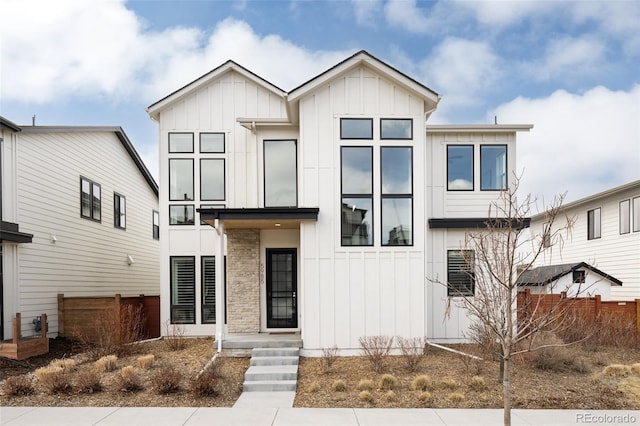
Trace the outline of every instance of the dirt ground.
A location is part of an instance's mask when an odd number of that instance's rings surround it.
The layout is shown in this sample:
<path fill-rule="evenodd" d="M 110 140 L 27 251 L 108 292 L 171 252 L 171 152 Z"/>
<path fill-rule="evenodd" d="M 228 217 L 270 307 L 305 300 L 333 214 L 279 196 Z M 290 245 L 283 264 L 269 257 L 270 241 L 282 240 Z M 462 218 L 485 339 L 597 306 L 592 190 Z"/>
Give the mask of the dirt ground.
<path fill-rule="evenodd" d="M 74 357 L 79 361 L 72 374 L 96 368 L 94 362 L 87 359 L 73 342 L 65 339 L 51 339 L 50 354 L 29 359 L 22 365 L 0 359 L 0 389 L 5 379 L 11 376 L 26 375 L 34 380 L 36 392 L 26 396 L 7 396 L 0 391 L 0 406 L 232 406 L 241 392 L 244 375 L 250 361 L 246 358 L 219 357 L 215 367 L 219 374 L 215 396 L 205 397 L 194 396 L 190 389 L 191 380 L 204 367 L 214 354 L 212 339 L 187 339 L 187 348 L 172 352 L 162 340 L 138 344 L 131 355 L 119 357 L 116 371 L 101 374 L 102 390 L 90 394 L 73 391 L 49 395 L 37 382 L 34 375 L 36 368 L 48 365 L 52 360 Z M 330 370 L 325 371 L 322 358 L 301 358 L 297 393 L 294 405 L 300 407 L 453 407 L 496 408 L 502 407 L 502 385 L 498 381 L 499 363 L 492 361 L 474 361 L 466 357 L 431 348 L 415 372 L 408 371 L 401 356 L 390 356 L 385 359 L 385 369 L 376 374 L 365 357 L 339 357 Z M 640 384 L 640 351 L 613 348 L 594 351 L 572 346 L 570 356 L 579 361 L 580 370 L 543 371 L 533 367 L 531 360 L 523 356 L 515 360 L 512 384 L 514 408 L 630 409 L 640 409 L 640 396 L 624 390 L 634 388 L 628 383 Z M 118 389 L 117 380 L 121 368 L 128 365 L 136 366 L 138 357 L 152 353 L 155 357 L 154 366 L 148 370 L 135 367 L 142 380 L 143 389 L 137 392 L 124 392 Z M 181 377 L 179 391 L 166 395 L 159 395 L 152 390 L 152 376 L 168 365 L 173 366 Z M 412 387 L 412 383 L 418 375 L 427 375 L 432 379 L 426 395 Z M 603 374 L 605 367 L 612 364 L 637 365 L 619 376 Z M 398 380 L 391 392 L 381 386 L 382 374 L 391 374 Z M 362 379 L 371 381 L 369 395 L 362 395 L 358 385 Z M 332 388 L 338 379 L 344 382 L 346 390 L 338 392 Z M 475 347 L 468 345 L 460 345 L 455 348 L 468 352 L 475 352 Z"/>

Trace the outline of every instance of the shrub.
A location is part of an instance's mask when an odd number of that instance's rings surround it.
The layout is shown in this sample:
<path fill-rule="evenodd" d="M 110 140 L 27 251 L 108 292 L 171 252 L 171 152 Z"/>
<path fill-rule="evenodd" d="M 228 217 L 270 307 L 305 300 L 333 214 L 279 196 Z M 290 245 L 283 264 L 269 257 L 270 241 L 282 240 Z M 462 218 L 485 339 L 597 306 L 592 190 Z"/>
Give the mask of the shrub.
<path fill-rule="evenodd" d="M 606 367 L 605 367 L 603 371 L 603 375 L 613 377 L 623 377 L 628 376 L 632 369 L 628 366 L 620 364 L 612 364 Z"/>
<path fill-rule="evenodd" d="M 66 371 L 69 372 L 73 370 L 77 363 L 74 359 L 67 358 L 65 359 L 59 359 L 52 361 L 49 365 L 52 367 L 57 367 L 61 368 Z"/>
<path fill-rule="evenodd" d="M 75 380 L 75 388 L 77 392 L 82 393 L 89 393 L 89 394 L 103 390 L 102 389 L 102 385 L 100 381 L 100 377 L 99 373 L 94 370 L 85 370 L 77 374 Z"/>
<path fill-rule="evenodd" d="M 169 349 L 173 351 L 182 350 L 186 348 L 187 344 L 187 340 L 185 336 L 185 329 L 184 325 L 180 324 L 171 324 L 168 319 L 164 324 L 164 329 L 165 331 L 163 341 Z"/>
<path fill-rule="evenodd" d="M 396 394 L 393 390 L 390 390 L 385 393 L 385 399 L 388 401 L 394 401 L 397 399 L 397 395 Z"/>
<path fill-rule="evenodd" d="M 432 395 L 428 391 L 424 391 L 420 393 L 418 397 L 418 400 L 422 402 L 425 402 L 431 399 Z"/>
<path fill-rule="evenodd" d="M 176 392 L 180 389 L 180 385 L 181 375 L 171 366 L 166 366 L 151 377 L 151 388 L 158 394 L 164 395 Z"/>
<path fill-rule="evenodd" d="M 53 394 L 58 393 L 63 393 L 71 391 L 72 388 L 69 373 L 61 367 L 56 367 L 49 366 L 38 368 L 35 372 L 36 376 L 40 384 L 44 387 L 46 391 Z"/>
<path fill-rule="evenodd" d="M 361 379 L 358 384 L 357 387 L 358 390 L 372 390 L 374 387 L 374 383 L 372 380 L 368 379 Z"/>
<path fill-rule="evenodd" d="M 319 391 L 320 389 L 320 384 L 316 381 L 315 381 L 309 385 L 307 389 L 307 392 L 311 393 L 315 393 Z"/>
<path fill-rule="evenodd" d="M 640 363 L 635 363 L 630 366 L 630 368 L 631 372 L 635 374 L 640 374 Z"/>
<path fill-rule="evenodd" d="M 577 372 L 588 372 L 589 368 L 584 359 L 577 356 L 576 353 L 566 346 L 562 339 L 553 333 L 547 332 L 538 334 L 536 342 L 532 345 L 533 351 L 529 355 L 535 368 L 543 370 L 558 372 L 574 371 Z"/>
<path fill-rule="evenodd" d="M 459 402 L 464 400 L 465 398 L 464 394 L 457 392 L 452 392 L 454 393 L 450 393 L 447 397 L 450 401 L 455 402 Z"/>
<path fill-rule="evenodd" d="M 360 337 L 359 342 L 363 353 L 371 364 L 375 372 L 378 373 L 384 368 L 384 358 L 390 353 L 394 338 L 389 336 L 364 336 Z"/>
<path fill-rule="evenodd" d="M 362 401 L 369 402 L 369 403 L 373 402 L 374 399 L 372 394 L 368 391 L 364 390 L 359 393 L 358 398 Z"/>
<path fill-rule="evenodd" d="M 487 386 L 483 377 L 481 376 L 475 376 L 471 379 L 469 387 L 473 390 L 476 391 L 482 391 L 487 389 Z"/>
<path fill-rule="evenodd" d="M 426 338 L 419 337 L 409 338 L 399 336 L 395 338 L 400 348 L 402 358 L 408 371 L 414 372 L 418 369 L 420 362 L 424 359 L 429 347 Z"/>
<path fill-rule="evenodd" d="M 33 394 L 35 391 L 32 380 L 29 376 L 23 375 L 17 376 L 11 376 L 7 378 L 2 387 L 2 391 L 5 396 L 25 396 Z"/>
<path fill-rule="evenodd" d="M 137 361 L 138 367 L 145 369 L 150 369 L 153 365 L 155 360 L 155 356 L 153 354 L 149 354 L 137 358 Z"/>
<path fill-rule="evenodd" d="M 98 372 L 109 372 L 115 370 L 117 365 L 117 356 L 113 355 L 107 355 L 109 356 L 104 356 L 99 359 L 95 361 L 95 365 Z"/>
<path fill-rule="evenodd" d="M 385 374 L 381 376 L 380 384 L 380 388 L 384 390 L 393 390 L 397 385 L 398 381 L 396 377 L 390 374 Z"/>
<path fill-rule="evenodd" d="M 420 375 L 415 378 L 412 383 L 413 390 L 424 391 L 432 389 L 433 389 L 434 386 L 431 377 L 427 375 Z"/>
<path fill-rule="evenodd" d="M 134 392 L 138 391 L 142 389 L 142 385 L 140 377 L 136 371 L 133 366 L 129 365 L 122 368 L 119 378 L 118 385 L 119 390 L 123 392 Z"/>
<path fill-rule="evenodd" d="M 448 389 L 453 390 L 457 388 L 458 384 L 454 379 L 450 378 L 446 378 L 439 381 L 438 386 L 439 387 L 443 389 Z"/>
<path fill-rule="evenodd" d="M 196 395 L 202 397 L 213 396 L 217 394 L 216 387 L 218 380 L 218 375 L 214 369 L 209 368 L 194 378 L 191 383 L 191 392 Z"/>
<path fill-rule="evenodd" d="M 343 380 L 339 379 L 338 379 L 334 381 L 332 385 L 332 390 L 335 392 L 342 392 L 346 391 L 347 388 L 345 383 Z"/>
<path fill-rule="evenodd" d="M 328 372 L 331 368 L 338 358 L 339 351 L 336 345 L 332 347 L 328 348 L 322 348 L 322 358 L 323 362 L 324 372 Z"/>

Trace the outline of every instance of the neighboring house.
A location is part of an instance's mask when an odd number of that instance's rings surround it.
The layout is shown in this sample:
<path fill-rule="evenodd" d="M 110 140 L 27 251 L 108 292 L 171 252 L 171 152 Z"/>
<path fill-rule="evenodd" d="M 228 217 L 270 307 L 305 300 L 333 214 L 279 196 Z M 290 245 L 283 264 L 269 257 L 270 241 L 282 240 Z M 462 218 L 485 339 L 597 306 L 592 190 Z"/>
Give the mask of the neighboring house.
<path fill-rule="evenodd" d="M 545 250 L 536 263 L 536 266 L 585 262 L 618 279 L 623 285 L 611 287 L 611 299 L 624 301 L 640 298 L 640 179 L 564 205 L 564 215 L 575 220 L 570 235 L 566 236 L 563 241 L 547 241 Z M 531 217 L 531 229 L 534 234 L 541 234 L 547 225 L 544 213 Z M 563 227 L 564 223 L 556 222 Z"/>
<path fill-rule="evenodd" d="M 2 217 L 1 248 L 1 338 L 12 338 L 12 319 L 18 311 L 22 317 L 22 335 L 27 336 L 35 334 L 33 319 L 43 313 L 47 313 L 50 336 L 58 332 L 57 294 L 62 293 L 66 296 L 91 296 L 159 294 L 159 232 L 158 187 L 121 127 L 18 126 L 0 117 L 0 149 Z"/>
<path fill-rule="evenodd" d="M 460 340 L 469 323 L 465 313 L 453 305 L 448 312 L 447 288 L 427 279 L 447 277 L 459 287 L 474 291 L 470 276 L 461 272 L 465 229 L 484 227 L 489 205 L 509 183 L 515 167 L 515 133 L 530 130 L 531 125 L 425 125 L 441 98 L 437 93 L 362 50 L 288 93 L 230 60 L 147 108 L 150 117 L 159 123 L 160 169 L 160 209 L 163 226 L 161 230 L 161 319 L 184 325 L 186 334 L 225 336 L 238 333 L 301 332 L 304 353 L 335 345 L 344 350 L 356 350 L 361 335 L 427 336 L 436 339 Z"/>
<path fill-rule="evenodd" d="M 564 291 L 568 297 L 592 297 L 599 295 L 602 301 L 611 301 L 611 290 L 613 286 L 622 286 L 621 281 L 584 262 L 579 263 L 543 266 L 531 269 L 523 273 L 518 281 L 518 286 L 529 288 L 532 294 L 560 294 Z"/>

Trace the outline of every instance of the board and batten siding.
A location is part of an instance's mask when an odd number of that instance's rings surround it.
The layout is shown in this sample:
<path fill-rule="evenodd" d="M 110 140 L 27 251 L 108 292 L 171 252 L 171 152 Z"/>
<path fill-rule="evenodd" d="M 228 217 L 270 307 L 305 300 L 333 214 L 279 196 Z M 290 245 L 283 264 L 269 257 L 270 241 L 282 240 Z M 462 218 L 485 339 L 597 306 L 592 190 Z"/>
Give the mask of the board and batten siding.
<path fill-rule="evenodd" d="M 63 293 L 67 296 L 87 296 L 159 294 L 159 242 L 153 239 L 153 210 L 158 210 L 158 200 L 155 194 L 114 132 L 106 131 L 42 132 L 26 131 L 20 134 L 17 146 L 17 169 L 18 215 L 21 231 L 33 234 L 33 243 L 19 245 L 18 270 L 14 304 L 16 312 L 22 312 L 24 335 L 33 330 L 31 319 L 45 312 L 49 317 L 49 333 L 57 333 L 57 293 Z M 101 185 L 101 222 L 81 218 L 80 191 L 80 180 L 81 176 Z M 114 192 L 126 197 L 126 230 L 114 228 Z M 135 260 L 131 266 L 127 262 L 127 254 Z"/>
<path fill-rule="evenodd" d="M 619 202 L 625 200 L 632 200 L 636 197 L 640 197 L 640 185 L 633 188 L 571 207 L 566 210 L 567 217 L 576 219 L 570 235 L 566 236 L 562 247 L 555 245 L 546 249 L 541 257 L 537 260 L 536 266 L 580 262 L 585 262 L 623 282 L 623 286 L 612 286 L 611 291 L 611 299 L 616 300 L 632 300 L 640 298 L 640 232 L 633 232 L 633 223 L 631 223 L 631 231 L 626 234 L 620 234 L 619 227 Z M 601 208 L 601 238 L 587 240 L 587 211 L 597 208 Z M 532 232 L 542 233 L 543 219 L 532 220 Z"/>
<path fill-rule="evenodd" d="M 302 310 L 302 331 L 305 350 L 312 351 L 336 345 L 345 353 L 358 351 L 360 336 L 380 335 L 412 337 L 425 336 L 424 246 L 425 204 L 425 169 L 424 165 L 425 115 L 423 100 L 363 66 L 334 79 L 300 99 L 300 173 L 302 206 L 319 207 L 318 223 L 302 223 L 301 228 L 302 283 L 304 294 Z M 413 229 L 414 245 L 409 247 L 381 247 L 380 224 L 380 146 L 413 146 Z M 340 145 L 374 147 L 374 166 L 373 221 L 374 245 L 370 247 L 341 247 L 341 181 Z M 340 140 L 340 117 L 373 118 L 374 140 Z M 380 118 L 413 118 L 413 140 L 379 140 Z"/>

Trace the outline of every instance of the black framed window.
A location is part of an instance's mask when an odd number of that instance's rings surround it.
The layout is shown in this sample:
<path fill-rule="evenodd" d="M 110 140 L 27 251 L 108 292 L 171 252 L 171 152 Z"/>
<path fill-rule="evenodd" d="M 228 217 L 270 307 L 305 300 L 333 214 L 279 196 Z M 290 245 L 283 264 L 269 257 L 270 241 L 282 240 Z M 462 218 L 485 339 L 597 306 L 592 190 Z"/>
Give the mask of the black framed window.
<path fill-rule="evenodd" d="M 572 277 L 573 283 L 581 284 L 585 284 L 586 272 L 583 270 L 574 270 L 572 274 Z"/>
<path fill-rule="evenodd" d="M 170 270 L 171 278 L 170 282 L 171 288 L 171 304 L 170 315 L 172 324 L 195 324 L 195 257 L 191 256 L 170 256 Z"/>
<path fill-rule="evenodd" d="M 193 159 L 177 159 L 169 159 L 169 197 L 170 201 L 194 200 L 194 184 L 193 180 L 194 172 L 193 173 L 194 168 Z"/>
<path fill-rule="evenodd" d="M 474 191 L 474 145 L 447 145 L 447 191 Z"/>
<path fill-rule="evenodd" d="M 98 184 L 86 178 L 82 177 L 80 178 L 81 200 L 81 217 L 100 222 L 101 220 L 101 186 Z"/>
<path fill-rule="evenodd" d="M 194 153 L 194 137 L 193 133 L 169 133 L 169 153 Z"/>
<path fill-rule="evenodd" d="M 202 302 L 201 309 L 202 324 L 216 324 L 216 296 L 215 279 L 216 267 L 215 256 L 201 256 L 201 300 Z"/>
<path fill-rule="evenodd" d="M 126 229 L 126 198 L 118 193 L 114 193 L 114 227 L 122 229 Z"/>
<path fill-rule="evenodd" d="M 480 145 L 480 186 L 481 190 L 503 190 L 507 188 L 507 145 Z"/>
<path fill-rule="evenodd" d="M 200 159 L 200 199 L 209 201 L 214 200 L 225 200 L 225 159 L 221 158 L 215 158 L 211 159 Z"/>
<path fill-rule="evenodd" d="M 341 147 L 341 240 L 343 246 L 373 246 L 373 147 Z"/>
<path fill-rule="evenodd" d="M 194 225 L 195 221 L 194 219 L 195 213 L 194 205 L 169 205 L 169 225 Z"/>
<path fill-rule="evenodd" d="M 587 225 L 588 227 L 587 232 L 587 236 L 588 240 L 596 239 L 601 238 L 601 209 L 599 208 L 587 211 Z"/>
<path fill-rule="evenodd" d="M 152 215 L 152 231 L 153 239 L 159 240 L 160 238 L 160 216 L 158 211 L 153 210 Z"/>
<path fill-rule="evenodd" d="M 542 236 L 543 248 L 547 248 L 551 247 L 551 227 L 550 223 L 544 223 L 543 226 L 543 234 Z"/>
<path fill-rule="evenodd" d="M 633 232 L 640 232 L 640 197 L 635 197 L 637 198 L 633 198 Z"/>
<path fill-rule="evenodd" d="M 447 296 L 473 296 L 475 293 L 475 254 L 473 250 L 447 250 Z"/>
<path fill-rule="evenodd" d="M 383 119 L 380 120 L 380 139 L 388 139 L 409 140 L 413 139 L 413 129 L 412 127 L 413 119 Z"/>
<path fill-rule="evenodd" d="M 373 119 L 369 118 L 340 118 L 340 139 L 373 139 Z"/>
<path fill-rule="evenodd" d="M 381 169 L 381 231 L 382 245 L 394 245 L 409 246 L 413 245 L 412 230 L 413 226 L 412 165 L 412 147 L 381 147 L 380 155 Z"/>
<path fill-rule="evenodd" d="M 264 201 L 265 207 L 293 207 L 297 206 L 297 145 L 296 140 L 264 140 Z"/>
<path fill-rule="evenodd" d="M 619 230 L 620 234 L 626 234 L 630 233 L 631 225 L 631 200 L 624 200 L 619 203 Z"/>
<path fill-rule="evenodd" d="M 200 153 L 225 153 L 225 133 L 200 133 Z"/>

